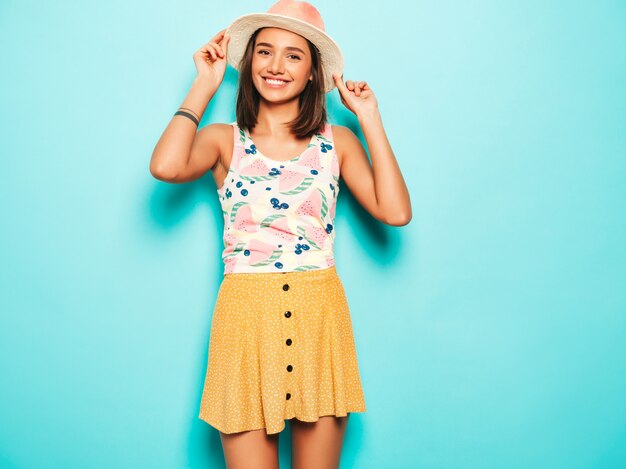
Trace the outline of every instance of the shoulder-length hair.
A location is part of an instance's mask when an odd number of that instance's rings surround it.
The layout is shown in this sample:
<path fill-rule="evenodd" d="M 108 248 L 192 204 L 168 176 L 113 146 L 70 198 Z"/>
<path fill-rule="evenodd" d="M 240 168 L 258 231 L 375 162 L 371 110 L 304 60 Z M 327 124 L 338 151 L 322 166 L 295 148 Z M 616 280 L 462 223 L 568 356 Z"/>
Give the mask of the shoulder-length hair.
<path fill-rule="evenodd" d="M 289 126 L 294 134 L 299 138 L 309 138 L 318 132 L 322 132 L 327 119 L 326 100 L 323 84 L 322 65 L 320 59 L 320 54 L 316 46 L 307 40 L 312 59 L 312 81 L 307 83 L 299 98 L 299 113 L 296 119 L 289 122 Z M 260 96 L 252 80 L 251 64 L 254 52 L 254 46 L 257 35 L 264 28 L 260 28 L 251 35 L 244 54 L 240 63 L 240 72 L 236 108 L 236 120 L 240 128 L 244 128 L 250 131 L 257 123 Z"/>

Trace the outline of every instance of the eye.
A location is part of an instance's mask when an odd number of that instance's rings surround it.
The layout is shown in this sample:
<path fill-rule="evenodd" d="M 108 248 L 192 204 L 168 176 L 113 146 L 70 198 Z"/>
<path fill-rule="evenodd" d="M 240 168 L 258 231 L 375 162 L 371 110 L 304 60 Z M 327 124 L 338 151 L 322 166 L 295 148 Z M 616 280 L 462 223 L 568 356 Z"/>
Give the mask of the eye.
<path fill-rule="evenodd" d="M 298 55 L 292 54 L 291 54 L 287 57 L 292 57 L 298 60 L 302 60 L 301 59 Z M 263 55 L 267 55 L 263 53 L 267 52 L 269 55 L 269 51 L 267 50 L 259 50 L 258 53 Z"/>

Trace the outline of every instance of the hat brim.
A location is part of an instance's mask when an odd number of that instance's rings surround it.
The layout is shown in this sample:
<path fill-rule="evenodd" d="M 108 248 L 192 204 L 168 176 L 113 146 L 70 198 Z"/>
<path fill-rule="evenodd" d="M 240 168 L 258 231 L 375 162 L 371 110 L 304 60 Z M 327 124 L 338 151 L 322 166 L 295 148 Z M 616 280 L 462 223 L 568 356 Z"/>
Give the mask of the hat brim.
<path fill-rule="evenodd" d="M 315 45 L 320 53 L 324 82 L 323 87 L 325 94 L 336 87 L 332 74 L 337 73 L 340 77 L 343 73 L 344 63 L 342 51 L 336 42 L 322 30 L 304 21 L 286 16 L 267 13 L 246 14 L 236 19 L 227 27 L 225 34 L 230 36 L 227 53 L 228 63 L 239 72 L 241 62 L 250 37 L 257 29 L 265 27 L 275 27 L 287 30 L 303 36 Z"/>

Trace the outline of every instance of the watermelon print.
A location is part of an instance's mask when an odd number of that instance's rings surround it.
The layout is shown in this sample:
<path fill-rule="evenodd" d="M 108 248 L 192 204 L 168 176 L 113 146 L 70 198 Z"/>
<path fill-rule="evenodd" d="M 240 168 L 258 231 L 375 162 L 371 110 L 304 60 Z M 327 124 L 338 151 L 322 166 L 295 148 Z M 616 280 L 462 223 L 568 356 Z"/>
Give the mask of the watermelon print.
<path fill-rule="evenodd" d="M 256 232 L 258 228 L 256 223 L 252 216 L 252 210 L 250 204 L 246 202 L 238 202 L 233 206 L 230 217 L 230 220 L 234 229 L 240 231 L 251 233 Z"/>
<path fill-rule="evenodd" d="M 305 215 L 314 216 L 319 215 L 323 218 L 325 217 L 328 210 L 328 206 L 326 196 L 323 191 L 318 188 L 308 197 L 306 201 L 302 203 L 295 213 L 297 215 Z"/>
<path fill-rule="evenodd" d="M 327 122 L 323 131 L 312 136 L 307 148 L 299 155 L 284 161 L 275 160 L 263 154 L 253 141 L 248 131 L 241 128 L 233 121 L 233 153 L 227 176 L 222 187 L 217 190 L 224 219 L 223 251 L 224 273 L 303 271 L 328 268 L 334 265 L 334 219 L 339 188 L 340 169 L 335 151 L 331 125 Z"/>

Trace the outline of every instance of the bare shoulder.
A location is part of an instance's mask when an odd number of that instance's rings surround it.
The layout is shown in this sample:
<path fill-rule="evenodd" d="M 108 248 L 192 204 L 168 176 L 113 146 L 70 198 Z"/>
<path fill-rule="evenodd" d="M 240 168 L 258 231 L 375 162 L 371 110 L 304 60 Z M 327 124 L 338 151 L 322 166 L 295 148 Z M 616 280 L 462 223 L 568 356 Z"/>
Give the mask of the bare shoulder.
<path fill-rule="evenodd" d="M 340 165 L 344 162 L 345 156 L 360 151 L 358 150 L 364 151 L 361 143 L 358 138 L 351 129 L 345 126 L 337 125 L 331 125 L 332 128 L 333 138 L 335 145 L 335 149 Z"/>
<path fill-rule="evenodd" d="M 345 126 L 337 125 L 331 125 L 333 134 L 333 138 L 338 147 L 341 146 L 343 147 L 357 144 L 361 144 L 358 138 L 351 129 Z"/>
<path fill-rule="evenodd" d="M 211 136 L 216 137 L 224 136 L 227 132 L 232 135 L 233 131 L 233 127 L 231 124 L 223 123 L 212 123 L 204 126 L 197 131 L 200 133 Z"/>
<path fill-rule="evenodd" d="M 198 137 L 202 145 L 203 144 L 219 144 L 220 156 L 224 154 L 230 143 L 233 139 L 233 127 L 231 124 L 223 123 L 211 123 L 201 128 L 198 132 Z"/>

